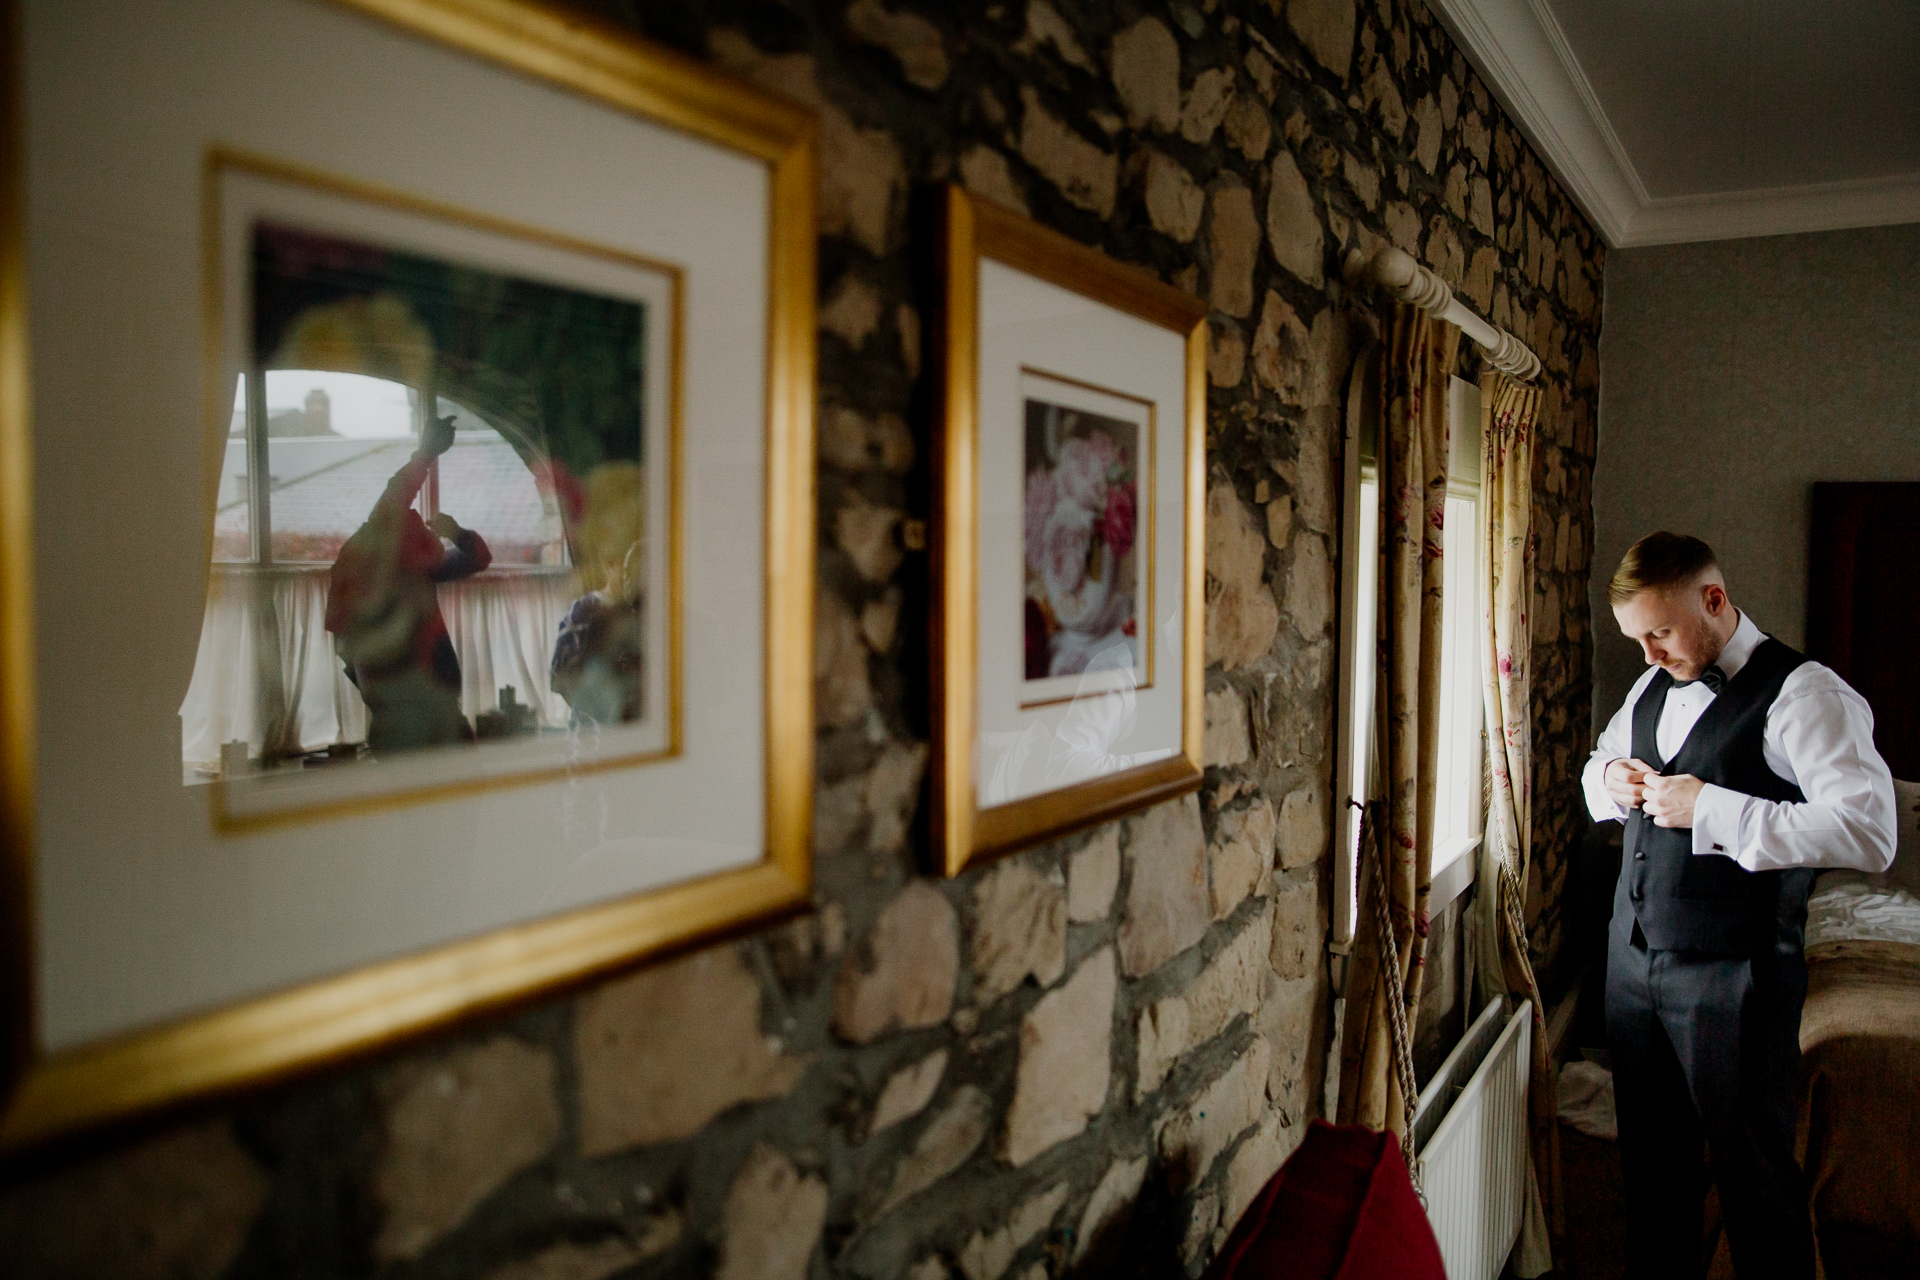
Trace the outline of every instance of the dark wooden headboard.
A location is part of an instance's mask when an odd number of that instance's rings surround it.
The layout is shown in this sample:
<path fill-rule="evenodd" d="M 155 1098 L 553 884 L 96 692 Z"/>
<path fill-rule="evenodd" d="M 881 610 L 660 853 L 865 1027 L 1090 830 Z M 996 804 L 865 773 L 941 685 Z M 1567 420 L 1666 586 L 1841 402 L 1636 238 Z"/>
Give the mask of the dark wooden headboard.
<path fill-rule="evenodd" d="M 1875 741 L 1896 778 L 1920 780 L 1920 482 L 1814 483 L 1810 543 L 1807 642 L 1809 656 L 1833 668 L 1868 700 L 1875 714 Z"/>

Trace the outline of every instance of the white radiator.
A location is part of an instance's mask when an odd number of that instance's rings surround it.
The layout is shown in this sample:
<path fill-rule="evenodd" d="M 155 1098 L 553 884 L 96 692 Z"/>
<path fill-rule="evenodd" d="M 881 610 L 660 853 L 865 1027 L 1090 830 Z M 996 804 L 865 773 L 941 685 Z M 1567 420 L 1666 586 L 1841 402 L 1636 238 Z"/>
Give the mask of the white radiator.
<path fill-rule="evenodd" d="M 1490 1003 L 1420 1096 L 1414 1122 L 1415 1148 L 1430 1217 L 1449 1280 L 1496 1280 L 1517 1239 L 1521 1221 L 1527 1148 L 1526 1113 L 1532 1027 L 1530 1007 L 1523 1004 L 1508 1018 L 1502 1019 L 1503 1001 Z"/>

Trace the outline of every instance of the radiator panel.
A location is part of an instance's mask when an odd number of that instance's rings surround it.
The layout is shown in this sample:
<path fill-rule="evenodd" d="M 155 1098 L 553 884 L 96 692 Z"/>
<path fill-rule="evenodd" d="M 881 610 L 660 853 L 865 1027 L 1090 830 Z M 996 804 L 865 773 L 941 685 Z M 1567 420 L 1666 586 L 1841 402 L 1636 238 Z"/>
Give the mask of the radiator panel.
<path fill-rule="evenodd" d="M 1519 1234 L 1527 1153 L 1526 1106 L 1532 1027 L 1530 1006 L 1523 1004 L 1514 1012 L 1478 1066 L 1448 1061 L 1466 1081 L 1449 1080 L 1446 1066 L 1422 1099 L 1423 1112 L 1459 1090 L 1417 1157 L 1429 1214 L 1449 1280 L 1496 1280 Z"/>

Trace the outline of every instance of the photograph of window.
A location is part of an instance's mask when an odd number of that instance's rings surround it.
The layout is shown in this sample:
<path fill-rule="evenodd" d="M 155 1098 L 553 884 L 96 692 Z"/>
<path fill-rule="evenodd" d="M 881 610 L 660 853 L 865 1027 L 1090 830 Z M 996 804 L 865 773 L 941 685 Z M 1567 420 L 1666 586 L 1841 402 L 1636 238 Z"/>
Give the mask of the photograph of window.
<path fill-rule="evenodd" d="M 455 217 L 386 208 L 376 198 L 234 169 L 225 177 L 222 256 L 234 315 L 226 329 L 233 404 L 215 494 L 207 607 L 191 680 L 180 708 L 182 779 L 271 810 L 420 790 L 420 758 L 482 750 L 496 758 L 489 777 L 550 766 L 539 747 L 575 758 L 672 754 L 671 485 L 659 460 L 671 457 L 671 343 L 677 272 L 586 245 L 526 258 L 508 235 L 475 235 Z M 368 768 L 412 760 L 413 777 Z M 525 759 L 501 763 L 502 746 L 518 746 Z"/>

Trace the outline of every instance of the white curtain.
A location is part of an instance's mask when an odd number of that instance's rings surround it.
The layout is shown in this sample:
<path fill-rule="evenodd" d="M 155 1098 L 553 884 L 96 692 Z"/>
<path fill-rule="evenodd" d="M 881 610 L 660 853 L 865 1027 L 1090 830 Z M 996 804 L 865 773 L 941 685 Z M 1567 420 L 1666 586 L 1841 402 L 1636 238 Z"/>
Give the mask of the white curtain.
<path fill-rule="evenodd" d="M 325 623 L 329 576 L 326 566 L 266 571 L 214 571 L 194 672 L 181 710 L 183 763 L 187 770 L 217 771 L 222 744 L 240 739 L 257 758 L 265 747 L 271 713 L 258 682 L 263 672 L 277 672 L 284 705 L 294 708 L 299 750 L 317 750 L 337 742 L 363 742 L 368 726 L 366 707 L 338 659 Z M 500 688 L 512 685 L 517 701 L 535 709 L 538 728 L 566 728 L 570 710 L 550 685 L 550 662 L 559 626 L 578 590 L 572 573 L 492 574 L 439 588 L 440 605 L 463 672 L 462 711 L 470 720 L 498 706 Z"/>
<path fill-rule="evenodd" d="M 194 672 L 181 710 L 183 763 L 188 767 L 218 768 L 221 744 L 241 739 L 257 757 L 265 746 L 269 715 L 256 682 L 259 671 L 279 671 L 285 705 L 295 709 L 299 748 L 312 751 L 337 741 L 362 741 L 367 731 L 367 709 L 341 667 L 324 626 L 328 578 L 325 568 L 254 571 L 214 571 Z M 261 645 L 277 641 L 278 655 L 261 654 Z"/>
<path fill-rule="evenodd" d="M 570 707 L 551 687 L 551 662 L 560 624 L 580 590 L 571 571 L 480 576 L 438 587 L 440 606 L 458 657 L 462 677 L 461 710 L 470 719 L 499 706 L 499 690 L 511 685 L 517 703 L 534 708 L 539 728 L 564 729 L 569 724 Z"/>

